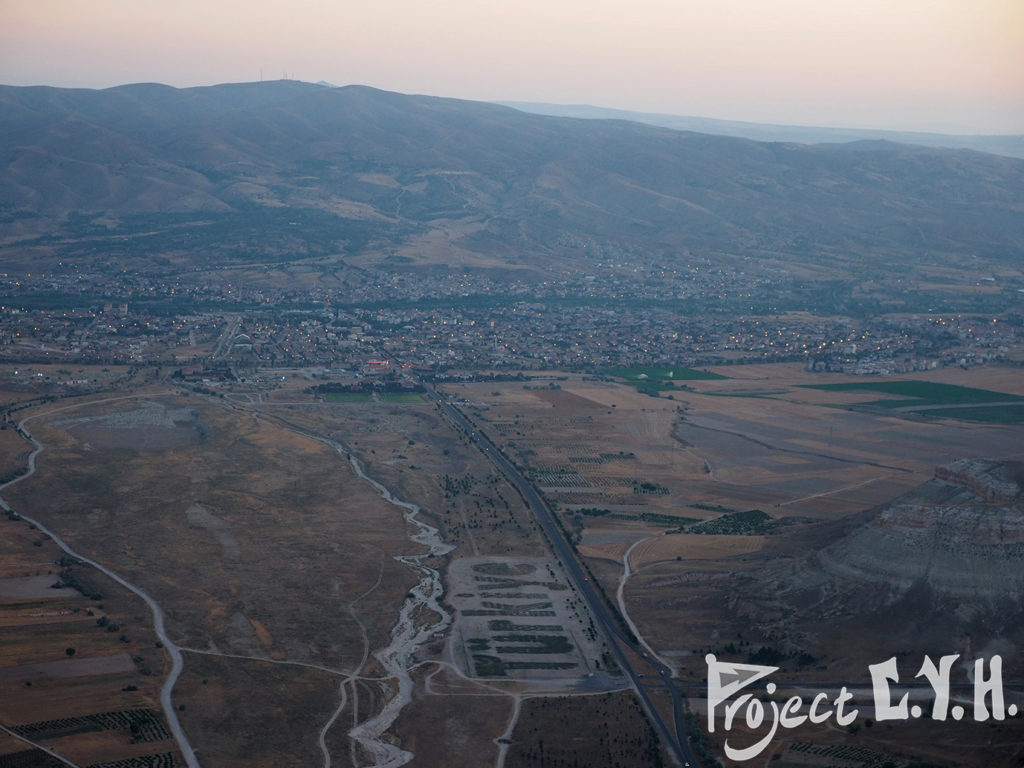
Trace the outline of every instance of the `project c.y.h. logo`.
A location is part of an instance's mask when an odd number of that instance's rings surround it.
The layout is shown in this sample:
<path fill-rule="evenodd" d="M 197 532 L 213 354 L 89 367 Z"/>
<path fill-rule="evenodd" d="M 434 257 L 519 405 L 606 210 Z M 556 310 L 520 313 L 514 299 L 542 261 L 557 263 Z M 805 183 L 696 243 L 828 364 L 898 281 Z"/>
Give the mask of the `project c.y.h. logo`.
<path fill-rule="evenodd" d="M 770 699 L 777 689 L 776 683 L 767 681 L 761 694 L 748 691 L 736 696 L 744 689 L 778 671 L 778 667 L 718 661 L 714 654 L 707 654 L 707 724 L 710 733 L 716 733 L 719 715 L 722 728 L 727 733 L 740 721 L 752 732 L 768 728 L 763 737 L 746 747 L 737 748 L 726 738 L 724 746 L 726 756 L 732 760 L 743 761 L 755 758 L 769 745 L 780 729 L 791 729 L 807 723 L 820 724 L 832 719 L 840 726 L 848 726 L 856 720 L 859 714 L 853 694 L 843 685 L 837 693 L 819 692 L 807 701 L 802 695 L 793 695 L 781 703 Z M 970 678 L 973 685 L 973 719 L 982 722 L 992 719 L 1001 721 L 1018 713 L 1018 704 L 1005 705 L 1002 680 L 1002 658 L 994 654 L 988 663 L 989 674 L 985 673 L 986 661 L 982 658 L 975 660 Z M 926 714 L 921 705 L 908 706 L 909 693 L 905 691 L 895 704 L 893 698 L 901 692 L 892 690 L 890 683 L 899 683 L 896 657 L 869 667 L 873 697 L 874 719 L 880 721 L 919 718 Z M 927 655 L 914 678 L 924 678 L 931 689 L 932 704 L 930 718 L 937 721 L 962 720 L 966 714 L 966 708 L 959 704 L 950 705 L 950 678 L 953 665 L 961 657 L 955 654 L 941 657 L 937 666 Z"/>

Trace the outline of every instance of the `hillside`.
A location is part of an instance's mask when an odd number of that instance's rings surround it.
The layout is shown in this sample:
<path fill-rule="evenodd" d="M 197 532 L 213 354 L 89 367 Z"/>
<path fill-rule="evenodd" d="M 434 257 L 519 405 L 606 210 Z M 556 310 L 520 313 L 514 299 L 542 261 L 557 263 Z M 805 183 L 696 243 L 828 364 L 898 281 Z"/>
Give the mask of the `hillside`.
<path fill-rule="evenodd" d="M 935 478 L 880 508 L 844 519 L 837 527 L 823 527 L 817 546 L 808 547 L 787 565 L 768 564 L 751 579 L 744 579 L 744 592 L 736 597 L 740 613 L 753 621 L 770 622 L 785 614 L 797 644 L 816 653 L 845 633 L 854 637 L 869 625 L 893 647 L 925 647 L 934 652 L 954 647 L 965 638 L 977 648 L 1019 649 L 1024 627 L 1021 600 L 1024 589 L 1021 561 L 1024 556 L 1024 513 L 1021 462 L 961 458 L 936 469 Z M 1006 652 L 1007 663 L 1018 669 L 1023 660 L 1014 649 Z"/>
<path fill-rule="evenodd" d="M 886 271 L 895 258 L 905 263 L 1015 263 L 1024 247 L 1024 161 L 969 151 L 930 149 L 877 141 L 810 146 L 705 135 L 624 122 L 544 117 L 490 104 L 385 92 L 358 86 L 330 88 L 290 80 L 184 89 L 144 83 L 98 91 L 0 86 L 0 213 L 4 226 L 0 258 L 20 267 L 111 253 L 141 267 L 154 253 L 204 265 L 343 255 L 361 265 L 517 268 L 531 274 L 580 269 L 603 257 L 627 255 L 640 266 L 685 255 L 803 267 L 811 277 L 861 277 L 865 266 Z"/>

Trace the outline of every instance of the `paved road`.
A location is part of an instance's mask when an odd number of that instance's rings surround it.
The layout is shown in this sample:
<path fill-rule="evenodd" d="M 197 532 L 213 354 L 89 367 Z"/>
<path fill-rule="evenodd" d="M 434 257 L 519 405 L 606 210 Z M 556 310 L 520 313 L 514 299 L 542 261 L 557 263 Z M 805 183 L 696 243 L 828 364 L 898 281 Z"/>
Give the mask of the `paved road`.
<path fill-rule="evenodd" d="M 682 697 L 672 678 L 670 670 L 653 660 L 647 659 L 665 690 L 670 693 L 674 712 L 674 734 L 651 701 L 647 688 L 654 681 L 635 671 L 623 651 L 623 646 L 646 658 L 647 654 L 635 640 L 625 634 L 580 565 L 547 506 L 534 487 L 485 435 L 476 428 L 462 413 L 431 388 L 423 385 L 427 395 L 460 427 L 464 430 L 474 444 L 497 464 L 519 491 L 534 511 L 541 526 L 578 590 L 584 597 L 607 639 L 609 647 L 617 663 L 631 681 L 660 737 L 681 765 L 696 764 L 685 736 Z"/>

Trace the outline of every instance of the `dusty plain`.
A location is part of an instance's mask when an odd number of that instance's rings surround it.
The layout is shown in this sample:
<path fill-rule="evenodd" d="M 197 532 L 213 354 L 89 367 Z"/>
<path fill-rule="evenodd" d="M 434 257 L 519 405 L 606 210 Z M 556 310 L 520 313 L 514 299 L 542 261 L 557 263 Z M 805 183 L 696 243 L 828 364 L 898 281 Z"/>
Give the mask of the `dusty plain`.
<path fill-rule="evenodd" d="M 413 626 L 439 628 L 414 647 L 409 698 L 379 740 L 411 752 L 410 765 L 470 764 L 511 760 L 520 735 L 519 716 L 527 699 L 606 696 L 627 685 L 616 670 L 604 671 L 605 652 L 524 502 L 498 471 L 423 398 L 333 404 L 304 392 L 309 380 L 291 373 L 271 398 L 239 385 L 215 395 L 191 393 L 155 371 L 142 370 L 123 389 L 81 397 L 38 398 L 10 413 L 5 458 L 14 472 L 35 448 L 14 429 L 18 422 L 46 447 L 36 455 L 36 470 L 0 490 L 5 501 L 57 532 L 75 550 L 97 560 L 154 598 L 164 608 L 169 635 L 183 652 L 184 669 L 174 688 L 173 705 L 203 766 L 372 764 L 371 749 L 352 734 L 372 724 L 400 687 L 378 656 L 391 642 L 399 614 L 410 605 L 424 572 L 396 558 L 425 555 L 415 527 L 355 467 L 419 509 L 419 520 L 436 528 L 451 552 L 419 561 L 437 572 L 445 593 L 439 611 L 413 605 Z M 106 652 L 124 668 L 32 684 L 36 702 L 49 719 L 94 716 L 114 709 L 109 697 L 144 703 L 159 716 L 157 693 L 168 668 L 143 603 L 89 567 L 72 568 L 85 592 L 101 594 L 106 614 L 95 611 L 76 628 L 63 619 L 33 620 L 31 643 L 41 660 L 70 662 Z M 552 646 L 523 628 L 493 629 L 492 637 L 510 637 L 509 669 L 498 680 L 471 665 L 453 640 L 466 634 L 448 568 L 453 562 L 499 570 L 508 559 L 539 564 L 560 588 L 551 621 L 564 631 Z M 29 568 L 53 568 L 60 555 L 46 538 L 36 546 L 26 521 L 12 521 L 24 540 L 2 559 L 11 600 L 43 587 L 23 580 Z M 88 732 L 84 737 L 44 733 L 39 744 L 90 756 L 113 746 Z M 612 719 L 609 738 L 632 739 L 633 720 Z M 22 657 L 7 658 L 7 645 L 0 656 L 0 676 L 17 677 Z M 114 616 L 110 594 L 119 590 L 134 610 Z M 160 743 L 169 764 L 184 765 L 172 739 Z M 96 602 L 61 589 L 68 610 Z M 126 643 L 95 621 L 107 615 L 130 639 Z M 519 588 L 503 592 L 507 605 L 534 601 Z M 119 756 L 135 760 L 144 747 L 121 744 Z M 1 713 L 5 726 L 22 722 Z M 62 697 L 73 690 L 76 698 L 65 706 Z M 43 563 L 23 557 L 43 553 Z M 75 660 L 64 653 L 73 643 Z"/>
<path fill-rule="evenodd" d="M 532 515 L 510 483 L 423 397 L 332 402 L 309 392 L 303 371 L 285 371 L 271 394 L 235 383 L 213 394 L 190 392 L 155 369 L 137 370 L 106 394 L 48 398 L 56 372 L 42 367 L 33 387 L 10 393 L 6 428 L 0 431 L 0 466 L 13 482 L 0 491 L 6 502 L 50 527 L 76 550 L 103 563 L 159 601 L 186 665 L 174 691 L 174 706 L 204 766 L 363 764 L 374 762 L 355 732 L 374 720 L 399 688 L 376 654 L 391 643 L 397 618 L 430 571 L 444 590 L 437 609 L 413 605 L 410 620 L 428 634 L 411 651 L 408 698 L 379 740 L 411 753 L 409 765 L 570 764 L 572 754 L 637 766 L 663 764 L 623 679 L 603 669 L 604 653 L 575 597 L 561 602 L 532 582 L 567 583 Z M 669 382 L 655 397 L 620 379 L 553 372 L 522 382 L 444 384 L 441 388 L 539 487 L 610 604 L 618 606 L 653 652 L 671 668 L 699 716 L 707 650 L 740 662 L 788 632 L 779 617 L 743 613 L 727 600 L 736 579 L 822 546 L 872 510 L 928 480 L 937 465 L 959 457 L 1021 458 L 1022 426 L 859 409 L 879 393 L 808 389 L 804 385 L 864 379 L 807 373 L 797 365 L 721 366 L 719 378 Z M 62 569 L 57 546 L 22 521 L 5 518 L 0 597 L 6 641 L 0 649 L 0 685 L 10 690 L 2 721 L 7 726 L 133 709 L 161 714 L 157 694 L 168 665 L 143 603 L 87 566 L 70 566 L 79 588 L 101 600 L 42 584 Z M 999 724 L 988 751 L 975 750 L 982 725 L 923 722 L 853 729 L 805 728 L 773 743 L 774 764 L 812 765 L 819 746 L 850 748 L 854 768 L 888 757 L 960 765 L 1016 765 L 1022 739 L 1020 719 Z M 864 678 L 866 666 L 894 652 L 884 634 L 838 635 L 823 627 L 816 636 L 794 635 L 816 662 L 780 661 L 788 680 L 811 686 Z M 78 734 L 44 733 L 39 742 L 89 765 L 150 754 L 180 764 L 174 740 L 132 743 L 128 733 L 87 729 Z M 915 378 L 1024 396 L 1024 382 L 1013 367 L 920 373 Z M 419 507 L 419 521 L 435 528 L 446 552 L 429 558 L 406 514 L 356 471 Z M 14 429 L 19 421 L 44 445 L 34 475 L 23 474 L 33 446 Z M 1009 654 L 1006 681 L 1020 685 L 1021 660 Z M 31 748 L 12 737 L 0 742 L 8 755 Z M 515 616 L 551 602 L 553 617 Z M 560 718 L 601 727 L 550 728 Z M 502 645 L 499 663 L 474 662 Z M 472 616 L 499 603 L 503 616 Z M 498 579 L 493 595 L 477 577 Z M 415 568 L 395 557 L 421 557 Z M 87 659 L 107 659 L 89 673 Z"/>

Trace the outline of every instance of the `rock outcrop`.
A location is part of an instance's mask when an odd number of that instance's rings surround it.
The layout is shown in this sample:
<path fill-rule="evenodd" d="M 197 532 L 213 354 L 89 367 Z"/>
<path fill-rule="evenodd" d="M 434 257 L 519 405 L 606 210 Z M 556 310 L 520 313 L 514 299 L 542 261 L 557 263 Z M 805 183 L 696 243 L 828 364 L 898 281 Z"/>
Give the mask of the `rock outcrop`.
<path fill-rule="evenodd" d="M 1024 509 L 1019 478 L 1021 466 L 989 461 L 963 460 L 938 468 L 934 479 L 886 507 L 874 519 L 820 552 L 813 560 L 824 572 L 842 581 L 877 585 L 880 598 L 896 599 L 916 584 L 927 585 L 935 595 L 958 598 L 961 615 L 1007 599 L 1024 603 Z"/>

